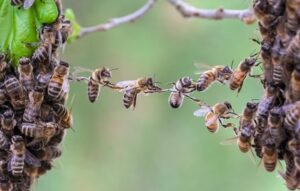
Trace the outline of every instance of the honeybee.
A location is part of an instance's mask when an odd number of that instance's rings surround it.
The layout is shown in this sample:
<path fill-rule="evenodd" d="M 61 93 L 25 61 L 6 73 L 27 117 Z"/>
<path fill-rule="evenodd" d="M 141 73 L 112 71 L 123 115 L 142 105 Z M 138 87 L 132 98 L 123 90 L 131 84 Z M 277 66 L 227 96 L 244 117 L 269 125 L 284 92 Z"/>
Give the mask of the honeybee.
<path fill-rule="evenodd" d="M 101 69 L 96 69 L 92 74 L 88 82 L 88 97 L 90 101 L 92 103 L 96 101 L 98 97 L 101 90 L 101 87 L 109 83 L 108 79 L 112 77 L 112 74 L 110 69 L 104 67 Z"/>
<path fill-rule="evenodd" d="M 58 125 L 54 122 L 44 122 L 38 121 L 40 122 L 33 123 L 29 123 L 23 122 L 21 125 L 21 132 L 25 135 L 29 137 L 33 137 L 34 139 L 33 141 L 27 144 L 27 146 L 32 146 L 40 142 L 44 143 L 45 146 L 56 133 L 58 128 Z"/>
<path fill-rule="evenodd" d="M 29 9 L 34 4 L 35 0 L 11 0 L 11 5 L 21 7 L 21 6 L 25 9 Z"/>
<path fill-rule="evenodd" d="M 258 103 L 251 102 L 247 102 L 246 106 L 240 119 L 240 123 L 239 121 L 240 127 L 246 125 L 251 124 L 257 110 L 258 104 Z"/>
<path fill-rule="evenodd" d="M 2 53 L 0 53 L 0 79 L 2 82 L 5 78 L 6 74 L 6 70 L 8 66 L 8 63 L 6 61 L 6 55 Z"/>
<path fill-rule="evenodd" d="M 247 58 L 238 65 L 237 69 L 234 70 L 231 76 L 229 84 L 231 90 L 236 90 L 237 88 L 239 93 L 242 87 L 244 81 L 248 74 L 250 76 L 255 76 L 250 74 L 251 72 L 252 67 L 255 66 L 256 61 L 257 59 L 253 57 L 249 57 L 251 58 Z"/>
<path fill-rule="evenodd" d="M 59 148 L 55 146 L 47 146 L 38 153 L 37 156 L 40 160 L 49 161 L 59 157 L 62 155 L 62 150 Z"/>
<path fill-rule="evenodd" d="M 286 169 L 285 173 L 279 171 L 279 173 L 281 176 L 286 182 L 286 184 L 289 190 L 295 190 L 297 188 L 295 183 L 294 176 L 297 170 L 297 168 L 295 168 L 294 157 L 292 153 L 290 152 L 286 152 L 284 156 L 284 158 L 286 165 Z"/>
<path fill-rule="evenodd" d="M 40 167 L 40 161 L 36 158 L 26 149 L 24 140 L 22 136 L 18 136 L 16 135 L 12 137 L 11 141 L 12 143 L 10 149 L 12 153 L 12 156 L 9 163 L 8 164 L 8 170 L 11 171 L 13 176 L 15 176 L 19 177 L 23 175 L 23 172 L 25 163 L 30 166 L 36 167 Z"/>
<path fill-rule="evenodd" d="M 7 93 L 5 89 L 4 88 L 0 88 L 0 105 L 6 104 L 4 103 L 8 101 Z"/>
<path fill-rule="evenodd" d="M 281 46 L 279 37 L 277 37 L 272 48 L 271 55 L 272 55 L 273 71 L 273 80 L 275 84 L 281 84 L 283 79 L 283 67 L 281 62 L 282 54 Z"/>
<path fill-rule="evenodd" d="M 60 126 L 64 129 L 68 129 L 72 127 L 73 123 L 73 117 L 71 113 L 71 111 L 70 111 L 65 107 L 64 106 L 64 105 L 56 103 L 56 104 L 53 105 L 53 109 L 57 117 L 59 118 L 60 122 Z"/>
<path fill-rule="evenodd" d="M 8 75 L 10 76 L 6 76 L 5 82 L 5 86 L 7 94 L 10 98 L 11 99 L 11 103 L 14 109 L 17 110 L 23 109 L 25 105 L 25 97 L 23 89 L 21 84 L 17 78 L 12 75 Z"/>
<path fill-rule="evenodd" d="M 56 135 L 53 136 L 50 140 L 48 144 L 54 146 L 58 146 L 63 140 L 66 134 L 66 130 L 64 129 L 59 129 Z"/>
<path fill-rule="evenodd" d="M 207 89 L 210 85 L 216 81 L 220 82 L 222 84 L 226 84 L 230 78 L 232 74 L 232 71 L 230 67 L 226 66 L 216 66 L 209 70 L 202 73 L 197 81 L 197 91 L 203 91 Z"/>
<path fill-rule="evenodd" d="M 23 121 L 28 122 L 34 122 L 38 116 L 40 112 L 41 105 L 44 99 L 44 97 L 43 90 L 41 89 L 36 88 L 34 91 L 29 92 L 29 101 L 25 108 L 25 110 L 23 116 Z"/>
<path fill-rule="evenodd" d="M 3 175 L 1 175 L 0 178 L 0 190 L 3 191 L 10 191 L 12 190 L 12 186 L 10 182 L 8 177 Z"/>
<path fill-rule="evenodd" d="M 253 5 L 253 9 L 255 14 L 260 22 L 264 27 L 268 29 L 275 26 L 277 24 L 278 20 L 278 15 L 281 13 L 275 13 L 273 7 L 265 0 L 254 0 Z M 277 6 L 280 7 L 280 6 L 281 5 Z"/>
<path fill-rule="evenodd" d="M 0 149 L 4 150 L 8 150 L 10 145 L 10 143 L 6 135 L 1 131 L 0 132 Z"/>
<path fill-rule="evenodd" d="M 46 73 L 42 72 L 38 74 L 36 78 L 37 78 L 37 86 L 38 86 L 43 89 L 47 89 L 45 88 L 47 87 L 52 76 L 53 75 L 49 72 L 50 73 Z"/>
<path fill-rule="evenodd" d="M 269 172 L 273 172 L 276 167 L 277 162 L 278 158 L 277 150 L 276 148 L 276 144 L 270 133 L 267 131 L 266 131 L 263 136 L 262 147 L 262 159 L 265 169 Z"/>
<path fill-rule="evenodd" d="M 300 100 L 300 65 L 296 65 L 291 77 L 289 89 L 288 91 L 289 91 L 288 95 L 291 100 L 292 101 L 296 101 Z"/>
<path fill-rule="evenodd" d="M 284 126 L 290 131 L 294 131 L 296 126 L 297 125 L 300 118 L 300 101 L 298 101 L 290 105 L 286 106 L 286 116 L 284 120 Z"/>
<path fill-rule="evenodd" d="M 65 62 L 61 61 L 54 69 L 54 72 L 49 82 L 48 89 L 48 95 L 50 99 L 58 101 L 65 97 L 65 85 L 68 84 L 68 79 L 66 79 L 69 73 L 69 64 Z"/>
<path fill-rule="evenodd" d="M 33 89 L 34 84 L 33 73 L 33 68 L 30 59 L 24 57 L 19 60 L 19 79 L 21 83 L 26 90 L 28 92 Z"/>
<path fill-rule="evenodd" d="M 11 134 L 13 130 L 17 123 L 16 119 L 15 118 L 14 112 L 10 109 L 9 108 L 2 114 L 1 119 L 1 130 L 5 133 L 3 134 L 9 135 Z"/>
<path fill-rule="evenodd" d="M 120 89 L 121 92 L 124 92 L 123 101 L 125 108 L 127 108 L 127 109 L 131 107 L 135 108 L 136 105 L 137 95 L 142 92 L 146 94 L 152 93 L 161 92 L 161 88 L 157 86 L 156 86 L 151 77 L 143 77 L 145 78 L 140 78 L 136 80 L 118 82 L 115 86 L 116 89 Z"/>
<path fill-rule="evenodd" d="M 300 168 L 300 142 L 299 140 L 294 138 L 295 139 L 290 140 L 288 143 L 288 149 L 293 153 L 294 157 L 294 161 L 295 165 L 299 172 Z"/>
<path fill-rule="evenodd" d="M 174 85 L 171 91 L 168 102 L 169 102 L 171 107 L 173 108 L 177 108 L 181 107 L 182 104 L 184 99 L 185 94 L 191 93 L 192 92 L 196 90 L 196 85 L 190 77 L 182 77 L 184 78 L 180 78 Z"/>
<path fill-rule="evenodd" d="M 24 171 L 28 177 L 29 177 L 33 180 L 38 178 L 43 175 L 49 170 L 52 168 L 51 162 L 47 161 L 41 161 L 41 166 L 37 168 L 29 167 L 25 167 Z"/>
<path fill-rule="evenodd" d="M 284 129 L 282 128 L 283 124 L 283 117 L 280 112 L 277 108 L 272 108 L 274 109 L 270 110 L 268 120 L 268 127 L 271 135 L 274 140 L 274 141 L 276 144 L 277 149 L 282 142 L 283 142 L 286 137 Z"/>
<path fill-rule="evenodd" d="M 297 31 L 296 35 L 293 37 L 289 45 L 286 50 L 285 59 L 286 62 L 294 62 L 299 61 L 299 58 L 298 53 L 300 50 L 299 41 L 300 43 L 300 31 Z"/>
<path fill-rule="evenodd" d="M 199 110 L 196 110 L 194 113 L 195 116 L 200 117 L 205 116 L 205 124 L 207 128 L 211 133 L 215 133 L 218 131 L 219 127 L 219 123 L 225 128 L 233 126 L 233 124 L 231 123 L 223 124 L 222 119 L 227 119 L 235 117 L 238 117 L 238 115 L 234 113 L 231 105 L 229 102 L 225 102 L 223 103 L 219 103 L 215 104 L 211 109 L 210 107 L 205 105 L 201 105 Z"/>
<path fill-rule="evenodd" d="M 289 31 L 290 33 L 295 34 L 297 32 L 299 24 L 299 9 L 300 7 L 298 2 L 296 1 L 291 0 L 287 0 L 286 5 L 286 27 Z"/>
<path fill-rule="evenodd" d="M 51 48 L 49 48 L 53 45 L 49 44 L 51 43 L 45 42 L 42 41 L 40 45 L 38 47 L 33 54 L 32 59 L 34 63 L 43 63 L 47 61 L 49 60 L 47 59 L 51 60 L 51 53 L 49 53 Z"/>

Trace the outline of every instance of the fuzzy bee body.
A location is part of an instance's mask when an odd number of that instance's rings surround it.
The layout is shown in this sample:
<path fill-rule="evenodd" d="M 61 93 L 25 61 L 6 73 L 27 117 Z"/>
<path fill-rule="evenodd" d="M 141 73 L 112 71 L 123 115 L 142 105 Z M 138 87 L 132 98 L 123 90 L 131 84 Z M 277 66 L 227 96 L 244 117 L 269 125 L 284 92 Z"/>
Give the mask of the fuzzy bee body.
<path fill-rule="evenodd" d="M 30 59 L 26 58 L 21 58 L 19 61 L 19 79 L 21 83 L 27 92 L 28 92 L 32 90 L 34 85 L 33 72 L 33 67 L 32 67 Z"/>
<path fill-rule="evenodd" d="M 56 104 L 58 103 L 54 104 L 53 109 L 56 114 L 56 115 L 60 120 L 60 124 L 63 129 L 68 129 L 72 127 L 73 123 L 73 117 L 69 110 L 61 104 Z"/>
<path fill-rule="evenodd" d="M 11 99 L 11 103 L 14 109 L 19 110 L 24 108 L 25 104 L 25 98 L 23 89 L 21 84 L 17 78 L 11 75 L 10 76 L 6 76 L 5 85 L 6 90 L 7 94 L 10 98 Z"/>
<path fill-rule="evenodd" d="M 25 110 L 23 116 L 23 121 L 28 122 L 34 122 L 39 115 L 41 106 L 42 103 L 44 98 L 43 91 L 41 90 L 34 90 L 29 93 L 29 101 L 25 108 Z"/>
<path fill-rule="evenodd" d="M 169 103 L 172 108 L 177 108 L 181 107 L 182 104 L 184 99 L 184 94 L 188 94 L 196 90 L 196 85 L 190 77 L 182 77 L 175 83 L 171 91 L 169 98 Z"/>

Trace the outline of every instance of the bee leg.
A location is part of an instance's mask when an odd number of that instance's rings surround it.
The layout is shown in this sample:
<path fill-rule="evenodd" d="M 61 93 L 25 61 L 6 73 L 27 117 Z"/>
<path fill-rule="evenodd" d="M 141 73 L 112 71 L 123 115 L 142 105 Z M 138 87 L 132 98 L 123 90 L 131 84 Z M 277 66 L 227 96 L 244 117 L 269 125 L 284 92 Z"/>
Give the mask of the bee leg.
<path fill-rule="evenodd" d="M 135 94 L 133 104 L 133 108 L 134 110 L 136 106 L 137 94 Z"/>
<path fill-rule="evenodd" d="M 218 119 L 220 124 L 221 124 L 221 126 L 225 127 L 223 128 L 234 127 L 233 123 L 230 123 L 224 124 L 222 120 L 220 119 Z"/>
<path fill-rule="evenodd" d="M 248 76 L 254 78 L 256 78 L 261 79 L 262 75 L 261 74 L 259 75 L 255 75 L 250 73 Z"/>

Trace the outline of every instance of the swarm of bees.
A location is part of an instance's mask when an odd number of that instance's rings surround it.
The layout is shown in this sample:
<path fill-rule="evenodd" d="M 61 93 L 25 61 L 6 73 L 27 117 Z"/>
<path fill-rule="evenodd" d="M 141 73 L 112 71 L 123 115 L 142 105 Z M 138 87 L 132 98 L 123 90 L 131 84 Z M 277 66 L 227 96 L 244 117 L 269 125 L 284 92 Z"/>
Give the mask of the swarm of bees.
<path fill-rule="evenodd" d="M 198 117 L 204 117 L 205 125 L 209 132 L 216 133 L 221 127 L 233 129 L 236 136 L 232 139 L 237 143 L 239 150 L 243 153 L 251 152 L 261 159 L 263 165 L 268 172 L 273 172 L 281 161 L 285 162 L 285 170 L 279 172 L 290 190 L 300 189 L 300 67 L 298 63 L 300 59 L 300 3 L 296 0 L 253 0 L 253 9 L 259 21 L 258 26 L 262 39 L 255 41 L 261 46 L 261 50 L 256 54 L 242 60 L 235 69 L 228 66 L 215 66 L 201 73 L 198 79 L 194 80 L 187 76 L 179 78 L 176 82 L 171 83 L 172 87 L 164 89 L 158 86 L 153 77 L 145 77 L 113 83 L 111 81 L 113 69 L 103 67 L 93 71 L 79 67 L 71 74 L 69 64 L 58 59 L 58 49 L 63 48 L 72 30 L 72 24 L 61 14 L 54 23 L 42 25 L 39 35 L 40 42 L 31 58 L 21 58 L 17 69 L 13 67 L 6 54 L 0 52 L 0 181 L 0 191 L 23 190 L 29 190 L 33 181 L 51 169 L 53 160 L 61 156 L 62 152 L 60 145 L 68 129 L 72 128 L 73 120 L 71 109 L 66 108 L 65 104 L 68 98 L 69 88 L 69 83 L 73 81 L 85 81 L 87 84 L 88 100 L 93 103 L 97 100 L 101 91 L 105 87 L 123 93 L 122 103 L 126 109 L 136 108 L 139 94 L 169 93 L 168 104 L 175 109 L 181 107 L 186 97 L 196 103 L 199 108 L 193 114 Z M 200 93 L 207 90 L 216 82 L 228 86 L 229 90 L 240 92 L 246 77 L 254 77 L 261 81 L 264 88 L 264 94 L 259 101 L 249 101 L 241 114 L 236 113 L 229 102 L 225 101 L 210 106 L 190 94 L 194 93 Z M 11 0 L 11 4 L 20 8 L 28 9 L 34 4 L 35 0 Z M 252 69 L 261 63 L 263 67 L 263 75 L 252 75 Z M 90 73 L 89 77 L 82 77 L 77 74 L 84 71 Z M 224 120 L 239 118 L 238 125 Z M 58 8 L 62 5 L 57 4 Z"/>

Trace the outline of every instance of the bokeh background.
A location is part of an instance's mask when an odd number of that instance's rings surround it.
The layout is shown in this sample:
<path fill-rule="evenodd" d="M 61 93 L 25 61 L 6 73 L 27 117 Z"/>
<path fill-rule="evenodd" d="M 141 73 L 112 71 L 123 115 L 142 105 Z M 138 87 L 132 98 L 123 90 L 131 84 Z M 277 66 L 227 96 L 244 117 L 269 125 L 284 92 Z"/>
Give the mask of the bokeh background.
<path fill-rule="evenodd" d="M 234 136 L 232 129 L 220 129 L 219 134 L 210 134 L 205 127 L 202 119 L 194 117 L 193 113 L 198 107 L 187 99 L 182 108 L 175 110 L 170 108 L 167 102 L 168 94 L 163 94 L 138 97 L 137 107 L 134 111 L 125 109 L 122 104 L 122 94 L 105 89 L 101 93 L 100 99 L 94 104 L 88 103 L 86 85 L 75 83 L 72 87 L 71 96 L 76 95 L 73 111 L 75 122 L 74 128 L 76 132 L 69 131 L 63 146 L 64 154 L 55 164 L 55 168 L 45 176 L 40 178 L 36 186 L 36 190 L 51 191 L 55 190 L 70 191 L 182 191 L 215 190 L 230 191 L 234 190 L 247 191 L 267 191 L 286 190 L 284 183 L 278 176 L 277 172 L 269 173 L 264 171 L 262 166 L 252 163 L 249 155 L 241 153 L 233 142 L 229 147 L 219 144 L 226 139 Z M 183 19 L 175 9 L 164 0 L 158 2 L 152 10 L 134 24 L 125 25 L 106 32 L 95 33 L 68 45 L 63 58 L 75 66 L 80 66 L 92 69 L 103 66 L 120 69 L 113 72 L 113 81 L 134 79 L 143 76 L 155 76 L 156 81 L 163 82 L 162 86 L 167 87 L 169 82 L 174 81 L 183 76 L 199 77 L 194 74 L 204 69 L 194 67 L 194 63 L 213 65 L 230 65 L 233 60 L 235 67 L 241 59 L 258 50 L 258 46 L 249 39 L 259 37 L 256 25 L 247 26 L 236 20 L 213 21 L 196 19 Z M 122 16 L 132 12 L 144 4 L 146 0 L 94 0 L 80 1 L 64 0 L 64 5 L 73 9 L 80 24 L 86 26 L 104 22 L 113 17 Z M 216 84 L 208 90 L 194 95 L 210 104 L 229 100 L 233 105 L 236 112 L 241 112 L 245 104 L 248 100 L 261 98 L 262 90 L 260 83 L 253 79 L 247 79 L 241 92 L 238 96 L 227 87 Z M 215 8 L 220 7 L 236 9 L 249 7 L 250 0 L 190 0 L 193 5 L 205 8 Z M 258 68 L 254 72 L 258 74 L 263 72 Z"/>

